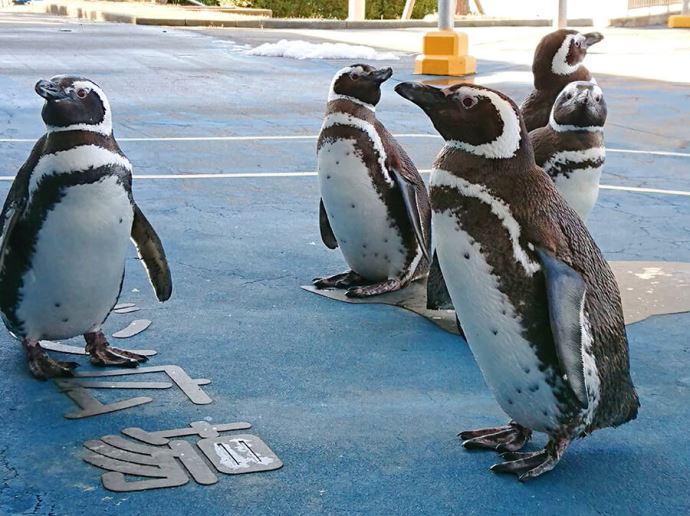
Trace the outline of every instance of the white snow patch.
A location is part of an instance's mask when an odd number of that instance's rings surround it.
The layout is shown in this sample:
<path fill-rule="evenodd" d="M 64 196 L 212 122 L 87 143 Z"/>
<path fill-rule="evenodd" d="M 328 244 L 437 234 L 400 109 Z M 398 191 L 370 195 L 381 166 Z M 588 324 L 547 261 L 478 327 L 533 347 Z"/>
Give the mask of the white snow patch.
<path fill-rule="evenodd" d="M 283 39 L 276 43 L 265 43 L 248 51 L 247 55 L 275 57 L 284 57 L 296 59 L 351 59 L 374 60 L 399 60 L 398 56 L 391 52 L 379 52 L 371 47 L 338 43 L 322 43 L 316 44 L 301 40 L 287 40 Z"/>

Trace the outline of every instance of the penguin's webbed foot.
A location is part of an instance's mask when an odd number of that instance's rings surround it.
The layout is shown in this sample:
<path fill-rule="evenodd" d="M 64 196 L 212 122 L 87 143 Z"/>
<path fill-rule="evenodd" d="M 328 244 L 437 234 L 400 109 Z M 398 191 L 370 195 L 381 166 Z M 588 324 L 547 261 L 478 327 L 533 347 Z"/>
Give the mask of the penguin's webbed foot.
<path fill-rule="evenodd" d="M 401 281 L 397 278 L 393 278 L 377 283 L 364 286 L 352 287 L 346 291 L 346 296 L 352 298 L 361 298 L 374 296 L 392 292 L 399 290 L 402 286 Z"/>
<path fill-rule="evenodd" d="M 539 451 L 523 453 L 517 452 L 510 452 L 502 453 L 501 457 L 505 462 L 496 464 L 491 467 L 491 470 L 497 473 L 511 473 L 516 475 L 521 482 L 525 482 L 531 479 L 539 476 L 553 469 L 558 463 L 565 450 L 570 443 L 570 439 L 564 438 L 551 438 L 544 449 Z"/>
<path fill-rule="evenodd" d="M 102 366 L 137 367 L 139 363 L 147 361 L 147 357 L 129 351 L 123 350 L 110 346 L 104 334 L 101 331 L 83 334 L 86 341 L 86 351 L 90 356 L 90 360 L 93 365 Z"/>
<path fill-rule="evenodd" d="M 40 347 L 39 341 L 33 341 L 25 340 L 23 343 L 27 351 L 29 358 L 29 368 L 34 377 L 41 380 L 45 380 L 56 377 L 69 377 L 73 376 L 72 370 L 78 367 L 78 363 L 74 362 L 58 361 L 50 358 L 46 351 Z"/>
<path fill-rule="evenodd" d="M 317 289 L 332 288 L 348 288 L 361 285 L 368 283 L 366 279 L 353 271 L 349 271 L 341 273 L 335 275 L 321 278 L 316 278 L 313 280 L 313 284 Z"/>
<path fill-rule="evenodd" d="M 512 420 L 508 425 L 499 427 L 460 432 L 458 435 L 463 441 L 462 445 L 466 448 L 471 449 L 487 449 L 502 452 L 514 452 L 521 449 L 530 439 L 532 435 L 532 430 L 522 426 Z"/>

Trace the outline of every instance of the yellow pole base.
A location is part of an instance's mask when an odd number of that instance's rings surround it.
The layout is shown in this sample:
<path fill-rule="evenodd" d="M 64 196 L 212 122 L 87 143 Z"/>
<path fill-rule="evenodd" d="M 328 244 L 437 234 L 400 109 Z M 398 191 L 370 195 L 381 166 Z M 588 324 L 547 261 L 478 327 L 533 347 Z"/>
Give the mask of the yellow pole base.
<path fill-rule="evenodd" d="M 415 74 L 460 76 L 476 73 L 476 58 L 467 55 L 468 49 L 468 39 L 467 34 L 450 30 L 443 31 L 439 30 L 425 34 L 423 42 L 423 54 L 418 56 L 415 63 Z"/>
<path fill-rule="evenodd" d="M 690 28 L 690 15 L 671 15 L 668 20 L 668 28 Z"/>

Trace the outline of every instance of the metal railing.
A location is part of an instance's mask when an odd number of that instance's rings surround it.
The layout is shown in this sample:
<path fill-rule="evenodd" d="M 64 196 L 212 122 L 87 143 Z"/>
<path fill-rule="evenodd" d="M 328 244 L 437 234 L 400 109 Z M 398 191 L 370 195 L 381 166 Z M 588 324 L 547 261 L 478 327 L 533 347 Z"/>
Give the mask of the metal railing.
<path fill-rule="evenodd" d="M 669 9 L 672 4 L 680 3 L 679 0 L 628 0 L 628 9 L 634 9 L 654 7 L 661 7 L 665 6 Z"/>

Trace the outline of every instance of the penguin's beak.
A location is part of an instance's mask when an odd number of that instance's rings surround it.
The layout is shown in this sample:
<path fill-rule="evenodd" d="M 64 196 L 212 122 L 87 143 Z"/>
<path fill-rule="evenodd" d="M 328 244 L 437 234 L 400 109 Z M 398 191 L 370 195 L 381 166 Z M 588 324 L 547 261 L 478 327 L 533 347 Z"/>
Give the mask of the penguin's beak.
<path fill-rule="evenodd" d="M 437 88 L 419 83 L 415 82 L 404 82 L 397 85 L 394 89 L 396 93 L 416 104 L 427 112 L 430 109 L 434 109 L 447 104 L 448 100 L 443 91 Z"/>
<path fill-rule="evenodd" d="M 62 99 L 67 98 L 67 95 L 61 87 L 57 84 L 51 81 L 45 80 L 41 80 L 36 83 L 35 88 L 36 93 L 40 96 L 49 101 L 53 100 L 58 100 Z"/>
<path fill-rule="evenodd" d="M 392 76 L 393 72 L 391 68 L 387 67 L 373 71 L 370 76 L 374 81 L 380 84 L 388 80 Z"/>
<path fill-rule="evenodd" d="M 583 45 L 585 49 L 603 40 L 604 38 L 603 34 L 596 32 L 593 32 L 584 34 L 585 39 Z"/>

